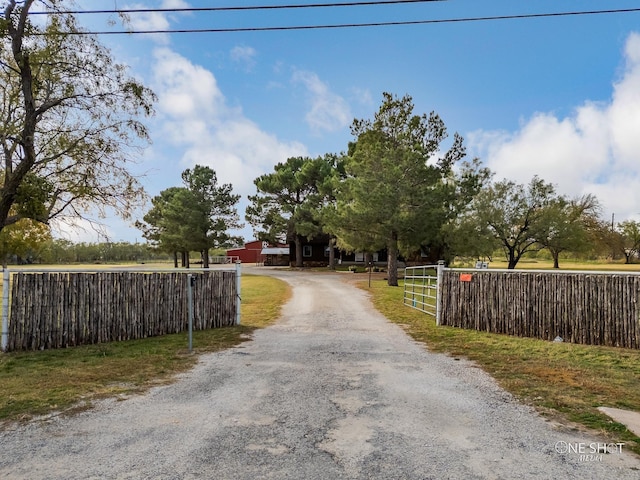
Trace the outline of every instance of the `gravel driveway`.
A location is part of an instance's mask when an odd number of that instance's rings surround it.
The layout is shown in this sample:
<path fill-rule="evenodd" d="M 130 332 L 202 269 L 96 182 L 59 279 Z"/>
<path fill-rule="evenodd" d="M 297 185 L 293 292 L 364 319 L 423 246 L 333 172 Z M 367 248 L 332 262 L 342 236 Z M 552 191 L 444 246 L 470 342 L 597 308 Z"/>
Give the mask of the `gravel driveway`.
<path fill-rule="evenodd" d="M 253 340 L 231 350 L 203 356 L 199 365 L 175 383 L 127 400 L 100 402 L 96 408 L 69 418 L 56 417 L 0 431 L 0 478 L 23 479 L 326 479 L 640 479 L 640 460 L 617 447 L 608 446 L 609 454 L 593 452 L 601 440 L 580 432 L 570 432 L 554 427 L 497 387 L 493 380 L 472 364 L 429 352 L 372 309 L 365 293 L 341 280 L 342 276 L 261 269 L 292 283 L 294 294 L 277 325 L 256 332 Z"/>

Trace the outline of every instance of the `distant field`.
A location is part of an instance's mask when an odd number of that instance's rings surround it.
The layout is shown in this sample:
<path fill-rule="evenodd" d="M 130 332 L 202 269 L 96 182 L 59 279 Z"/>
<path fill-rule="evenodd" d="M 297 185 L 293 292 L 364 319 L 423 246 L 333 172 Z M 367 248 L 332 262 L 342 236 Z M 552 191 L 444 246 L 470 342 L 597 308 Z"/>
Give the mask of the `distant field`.
<path fill-rule="evenodd" d="M 559 261 L 559 266 L 561 270 L 590 270 L 623 271 L 640 272 L 640 263 L 634 264 L 625 264 L 621 262 L 604 262 L 577 260 L 572 260 L 568 259 Z M 553 261 L 544 259 L 526 259 L 518 262 L 515 269 L 553 269 Z M 503 260 L 494 260 L 489 262 L 489 268 L 504 269 L 508 268 L 508 263 Z M 457 262 L 451 265 L 453 267 L 473 267 L 476 262 Z"/>

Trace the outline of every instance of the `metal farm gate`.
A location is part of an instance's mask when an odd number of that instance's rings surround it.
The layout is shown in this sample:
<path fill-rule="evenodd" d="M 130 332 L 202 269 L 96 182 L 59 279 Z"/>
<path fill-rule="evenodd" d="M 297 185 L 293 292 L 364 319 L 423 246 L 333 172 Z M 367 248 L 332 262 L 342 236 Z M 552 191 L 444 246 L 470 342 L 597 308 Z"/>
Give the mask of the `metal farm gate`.
<path fill-rule="evenodd" d="M 444 266 L 443 262 L 436 265 L 428 265 L 412 267 L 406 267 L 404 277 L 404 287 L 403 304 L 419 310 L 436 318 L 436 324 L 440 325 L 440 288 Z"/>

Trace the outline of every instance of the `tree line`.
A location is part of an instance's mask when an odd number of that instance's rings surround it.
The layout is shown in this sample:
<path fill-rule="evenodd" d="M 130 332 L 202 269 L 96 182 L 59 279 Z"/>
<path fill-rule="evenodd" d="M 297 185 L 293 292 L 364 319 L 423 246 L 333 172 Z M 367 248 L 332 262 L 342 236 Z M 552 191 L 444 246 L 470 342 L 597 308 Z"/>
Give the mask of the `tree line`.
<path fill-rule="evenodd" d="M 65 239 L 55 239 L 50 237 L 46 239 L 41 239 L 37 242 L 24 242 L 16 249 L 2 250 L 5 266 L 10 263 L 19 265 L 34 264 L 54 265 L 59 264 L 94 264 L 127 263 L 164 262 L 170 260 L 170 255 L 150 247 L 146 243 L 116 242 L 75 242 Z"/>

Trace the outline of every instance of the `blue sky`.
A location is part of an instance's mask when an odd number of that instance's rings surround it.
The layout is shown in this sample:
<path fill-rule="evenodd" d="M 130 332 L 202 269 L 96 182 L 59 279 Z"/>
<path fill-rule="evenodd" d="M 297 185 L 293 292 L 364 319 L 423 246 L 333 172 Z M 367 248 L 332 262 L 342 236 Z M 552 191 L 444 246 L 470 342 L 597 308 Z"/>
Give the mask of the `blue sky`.
<path fill-rule="evenodd" d="M 603 217 L 640 219 L 640 12 L 581 16 L 380 27 L 271 32 L 196 33 L 152 35 L 106 35 L 101 38 L 118 60 L 129 65 L 132 73 L 158 94 L 155 117 L 148 122 L 153 141 L 136 168 L 145 174 L 142 182 L 150 196 L 180 183 L 180 172 L 198 163 L 212 166 L 222 183 L 231 183 L 243 199 L 240 208 L 242 215 L 247 195 L 255 193 L 253 180 L 290 156 L 344 152 L 351 138 L 349 127 L 354 118 L 370 118 L 379 107 L 383 91 L 412 95 L 417 113 L 439 112 L 449 130 L 465 137 L 470 157 L 477 156 L 495 172 L 495 178 L 526 183 L 535 175 L 555 184 L 559 192 L 570 196 L 593 192 L 604 206 Z M 639 7 L 637 1 L 493 0 L 451 0 L 439 2 L 398 5 L 243 12 L 160 13 L 131 15 L 132 28 L 164 29 L 231 28 L 440 19 Z M 157 1 L 85 0 L 77 3 L 87 9 L 154 7 L 258 5 L 256 0 L 220 2 L 172 0 Z M 141 241 L 140 232 L 114 217 L 106 219 L 110 240 Z M 122 29 L 108 25 L 109 15 L 81 15 L 81 23 L 91 30 Z M 92 241 L 98 240 L 89 230 L 68 238 Z M 249 241 L 253 232 L 247 227 L 241 233 Z M 275 0 L 270 4 L 294 3 Z"/>

